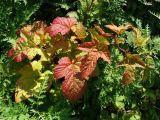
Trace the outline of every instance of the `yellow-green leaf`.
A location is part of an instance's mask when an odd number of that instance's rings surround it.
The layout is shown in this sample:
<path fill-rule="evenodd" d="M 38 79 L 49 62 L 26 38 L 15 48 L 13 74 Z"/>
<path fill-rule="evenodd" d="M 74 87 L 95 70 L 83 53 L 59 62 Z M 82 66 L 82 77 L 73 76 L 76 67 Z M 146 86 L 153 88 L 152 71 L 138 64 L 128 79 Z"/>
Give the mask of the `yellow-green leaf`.
<path fill-rule="evenodd" d="M 26 65 L 22 68 L 19 71 L 19 72 L 21 75 L 21 77 L 17 80 L 16 84 L 15 99 L 16 102 L 21 102 L 21 101 L 26 99 L 30 97 L 38 94 L 42 88 L 41 88 L 43 83 L 45 79 L 45 77 L 46 77 L 50 78 L 48 79 L 49 83 L 50 83 L 51 77 L 51 72 L 47 71 L 43 73 L 41 73 L 42 66 L 40 61 L 35 61 L 31 63 Z M 48 88 L 51 85 L 51 84 L 48 84 Z"/>
<path fill-rule="evenodd" d="M 28 48 L 27 55 L 28 59 L 31 60 L 37 55 L 40 55 L 40 60 L 38 61 L 49 61 L 49 58 L 47 54 L 40 48 L 30 48 L 29 50 Z"/>
<path fill-rule="evenodd" d="M 99 35 L 99 33 L 94 29 L 89 29 L 89 30 L 91 34 L 93 39 L 97 40 L 99 43 L 99 44 L 104 45 L 109 45 L 110 44 L 106 37 Z"/>
<path fill-rule="evenodd" d="M 69 45 L 69 41 L 65 39 L 65 37 L 60 34 L 55 35 L 57 36 L 52 37 L 51 42 L 50 40 L 50 45 L 47 49 L 46 47 L 46 51 L 49 56 L 53 56 L 56 52 L 56 51 L 60 49 L 64 49 L 64 50 L 68 49 Z"/>
<path fill-rule="evenodd" d="M 135 43 L 135 44 L 137 47 L 141 47 L 145 46 L 147 42 L 149 39 L 149 37 L 143 37 L 141 31 L 137 28 L 133 28 L 133 30 L 136 36 Z"/>
<path fill-rule="evenodd" d="M 72 27 L 71 30 L 76 34 L 79 39 L 84 39 L 86 36 L 86 32 L 85 27 L 81 24 L 83 23 L 78 23 Z"/>

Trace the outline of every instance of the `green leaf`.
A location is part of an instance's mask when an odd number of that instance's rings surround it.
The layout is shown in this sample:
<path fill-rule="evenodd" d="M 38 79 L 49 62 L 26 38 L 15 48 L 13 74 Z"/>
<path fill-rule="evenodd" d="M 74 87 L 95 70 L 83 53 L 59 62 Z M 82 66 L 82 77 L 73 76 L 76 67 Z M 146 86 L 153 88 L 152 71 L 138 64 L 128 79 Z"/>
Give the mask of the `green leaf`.
<path fill-rule="evenodd" d="M 124 105 L 124 101 L 125 97 L 123 96 L 118 96 L 117 94 L 116 99 L 116 103 L 115 101 L 116 106 L 120 109 L 124 109 L 125 103 Z"/>

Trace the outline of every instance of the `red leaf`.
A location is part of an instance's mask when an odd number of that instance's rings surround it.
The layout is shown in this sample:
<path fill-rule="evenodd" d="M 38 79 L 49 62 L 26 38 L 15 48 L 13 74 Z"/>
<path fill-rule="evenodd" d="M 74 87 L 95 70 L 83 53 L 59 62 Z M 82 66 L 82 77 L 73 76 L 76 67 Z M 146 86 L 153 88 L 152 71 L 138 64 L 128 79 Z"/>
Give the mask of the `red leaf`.
<path fill-rule="evenodd" d="M 82 59 L 80 68 L 81 72 L 81 79 L 88 79 L 88 78 L 94 71 L 95 70 L 98 58 L 100 57 L 98 52 L 91 52 L 83 59 Z"/>
<path fill-rule="evenodd" d="M 81 98 L 85 91 L 86 85 L 86 81 L 82 80 L 84 81 L 82 81 L 73 76 L 68 79 L 65 79 L 62 84 L 62 90 L 65 97 L 71 101 L 74 102 Z"/>
<path fill-rule="evenodd" d="M 102 59 L 106 61 L 110 64 L 111 63 L 110 58 L 110 54 L 108 48 L 108 46 L 104 46 L 100 44 L 99 44 L 97 40 L 93 39 L 92 42 L 85 42 L 79 45 L 78 50 L 81 50 L 89 53 L 94 52 L 96 53 L 96 56 L 98 56 L 102 58 Z"/>
<path fill-rule="evenodd" d="M 14 57 L 14 61 L 17 62 L 21 62 L 22 61 L 27 57 L 25 53 L 24 54 L 23 52 L 18 54 Z"/>
<path fill-rule="evenodd" d="M 14 49 L 15 48 L 11 48 L 8 52 L 8 57 L 13 57 L 15 62 L 20 62 L 24 60 L 26 57 L 27 59 L 27 50 L 24 46 L 23 48 L 23 43 L 25 42 L 23 38 L 22 40 L 21 38 L 17 40 L 16 44 L 16 48 Z"/>
<path fill-rule="evenodd" d="M 97 51 L 97 47 L 96 44 L 98 44 L 96 40 L 94 39 L 90 42 L 85 42 L 81 43 L 77 49 L 80 50 L 87 52 L 96 51 Z"/>
<path fill-rule="evenodd" d="M 58 62 L 58 64 L 71 64 L 73 62 L 69 59 L 71 58 L 65 57 L 61 58 Z"/>
<path fill-rule="evenodd" d="M 134 81 L 135 77 L 135 67 L 130 65 L 128 67 L 127 65 L 123 74 L 122 83 L 122 84 L 126 86 L 130 84 Z"/>
<path fill-rule="evenodd" d="M 14 48 L 11 48 L 8 52 L 8 57 L 12 57 L 14 53 Z"/>
<path fill-rule="evenodd" d="M 110 64 L 111 64 L 110 55 L 110 53 L 105 51 L 104 52 L 100 51 L 99 53 L 101 58 L 105 61 L 109 63 Z"/>
<path fill-rule="evenodd" d="M 108 33 L 104 32 L 104 31 L 100 26 L 96 25 L 94 25 L 95 27 L 102 36 L 109 37 L 113 35 L 110 33 Z"/>
<path fill-rule="evenodd" d="M 60 34 L 64 35 L 70 31 L 71 27 L 75 25 L 77 22 L 78 21 L 74 18 L 66 17 L 58 17 L 54 19 L 50 27 L 47 28 L 47 32 L 52 36 L 54 36 L 58 34 L 58 33 L 62 33 Z"/>
<path fill-rule="evenodd" d="M 82 51 L 89 52 L 90 52 L 92 48 L 93 51 L 92 47 L 92 43 L 90 42 L 85 42 L 81 44 L 77 49 Z M 91 47 L 90 48 L 90 46 L 91 46 Z M 96 50 L 97 50 L 97 49 L 96 48 Z"/>
<path fill-rule="evenodd" d="M 59 79 L 63 77 L 65 77 L 65 79 L 68 79 L 73 76 L 78 72 L 79 72 L 79 67 L 75 64 L 67 57 L 64 57 L 60 59 L 58 63 L 58 65 L 56 65 L 54 71 L 54 75 L 55 79 Z"/>
<path fill-rule="evenodd" d="M 145 63 L 144 62 L 138 54 L 130 54 L 128 53 L 124 59 L 118 64 L 120 65 L 127 64 L 132 65 L 137 63 L 138 64 L 144 67 L 145 67 Z"/>

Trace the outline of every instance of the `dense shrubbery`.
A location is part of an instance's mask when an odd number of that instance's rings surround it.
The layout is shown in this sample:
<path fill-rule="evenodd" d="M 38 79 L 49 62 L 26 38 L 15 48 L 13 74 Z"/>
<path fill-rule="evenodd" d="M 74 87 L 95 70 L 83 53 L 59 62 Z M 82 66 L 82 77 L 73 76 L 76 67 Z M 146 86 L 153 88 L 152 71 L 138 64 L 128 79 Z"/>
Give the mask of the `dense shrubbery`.
<path fill-rule="evenodd" d="M 142 119 L 156 120 L 160 119 L 159 110 L 160 112 L 160 106 L 159 102 L 160 96 L 160 37 L 157 36 L 160 34 L 160 11 L 158 6 L 160 1 L 156 0 L 138 0 L 134 1 L 130 0 L 41 0 L 1 0 L 0 3 L 0 79 L 0 119 L 7 120 L 13 119 L 26 120 L 30 119 L 63 120 L 112 120 L 138 120 Z M 63 31 L 57 28 L 64 27 Z M 84 86 L 87 82 L 87 87 Z M 75 17 L 76 19 L 70 18 Z"/>

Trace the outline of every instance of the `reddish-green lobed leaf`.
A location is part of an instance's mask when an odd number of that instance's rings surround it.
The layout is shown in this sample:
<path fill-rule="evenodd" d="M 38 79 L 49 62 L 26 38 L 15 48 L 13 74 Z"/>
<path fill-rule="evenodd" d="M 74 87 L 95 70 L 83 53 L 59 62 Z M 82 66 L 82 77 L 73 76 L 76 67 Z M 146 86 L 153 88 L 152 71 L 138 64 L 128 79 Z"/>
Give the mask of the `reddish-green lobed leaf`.
<path fill-rule="evenodd" d="M 51 25 L 51 27 L 50 25 L 47 29 L 47 32 L 51 35 L 49 36 L 54 36 L 58 34 L 59 33 L 61 33 L 63 35 L 67 34 L 71 29 L 71 27 L 75 25 L 77 22 L 78 21 L 74 18 L 68 17 L 58 17 L 54 19 Z"/>
<path fill-rule="evenodd" d="M 62 90 L 65 97 L 71 101 L 76 101 L 81 98 L 85 90 L 86 82 L 84 81 L 79 80 L 78 75 L 80 71 L 80 69 L 78 65 L 79 64 L 77 64 L 70 60 L 70 58 L 66 57 L 64 57 L 60 59 L 54 70 L 54 76 L 56 79 L 60 79 L 60 78 L 64 77 L 64 80 L 62 84 Z"/>
<path fill-rule="evenodd" d="M 80 75 L 81 73 L 81 79 L 88 79 L 88 77 L 90 77 L 95 69 L 96 67 L 97 61 L 101 56 L 101 58 L 109 63 L 111 63 L 110 59 L 110 55 L 107 44 L 106 46 L 101 46 L 97 40 L 94 39 L 90 42 L 85 42 L 79 45 L 78 49 L 82 51 L 84 51 L 88 53 L 83 59 L 82 59 L 80 68 L 81 72 Z"/>
<path fill-rule="evenodd" d="M 76 35 L 78 39 L 84 39 L 86 36 L 86 32 L 85 28 L 82 23 L 78 23 L 71 28 L 71 29 Z"/>
<path fill-rule="evenodd" d="M 127 54 L 125 58 L 118 64 L 120 65 L 127 64 L 131 65 L 136 64 L 138 64 L 144 67 L 145 67 L 145 63 L 144 62 L 138 54 Z"/>
<path fill-rule="evenodd" d="M 126 66 L 124 73 L 123 72 L 122 84 L 126 86 L 130 84 L 134 81 L 135 77 L 135 66 L 131 65 L 127 65 L 129 66 Z"/>
<path fill-rule="evenodd" d="M 72 102 L 74 102 L 80 99 L 84 93 L 85 92 L 86 84 L 87 84 L 86 81 L 82 80 L 84 81 L 78 79 L 74 76 L 73 76 L 69 78 L 64 80 L 62 84 L 62 89 L 64 96 Z"/>
<path fill-rule="evenodd" d="M 27 57 L 26 54 L 26 47 L 24 45 L 26 41 L 25 39 L 21 38 L 19 38 L 16 43 L 16 48 L 14 49 L 15 48 L 11 48 L 8 52 L 8 57 L 13 57 L 15 62 L 21 62 Z"/>
<path fill-rule="evenodd" d="M 58 65 L 56 65 L 54 71 L 54 75 L 55 79 L 59 79 L 63 77 L 65 77 L 65 79 L 68 79 L 73 76 L 78 72 L 79 72 L 79 66 L 78 66 L 71 61 L 70 58 L 66 57 L 64 57 L 60 59 L 58 63 Z"/>
<path fill-rule="evenodd" d="M 81 79 L 88 79 L 89 76 L 90 78 L 90 76 L 93 72 L 95 70 L 98 58 L 100 57 L 98 52 L 91 52 L 87 55 L 86 56 L 83 60 L 82 58 L 80 69 L 81 73 L 80 72 L 81 76 Z"/>
<path fill-rule="evenodd" d="M 86 42 L 84 43 L 78 47 L 78 50 L 84 51 L 84 52 L 97 51 L 97 49 L 96 48 L 92 48 L 92 44 L 91 42 Z M 91 47 L 89 47 L 90 45 Z"/>

